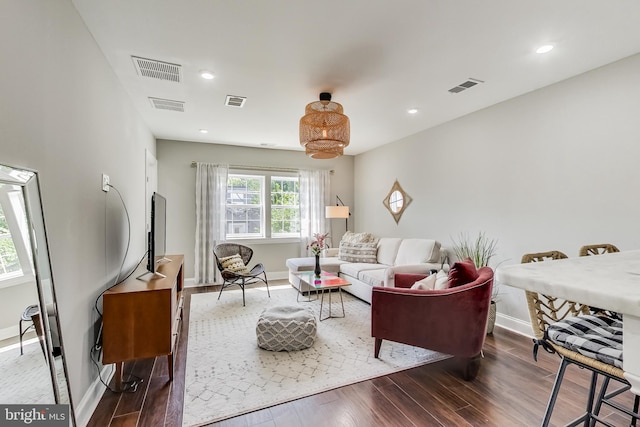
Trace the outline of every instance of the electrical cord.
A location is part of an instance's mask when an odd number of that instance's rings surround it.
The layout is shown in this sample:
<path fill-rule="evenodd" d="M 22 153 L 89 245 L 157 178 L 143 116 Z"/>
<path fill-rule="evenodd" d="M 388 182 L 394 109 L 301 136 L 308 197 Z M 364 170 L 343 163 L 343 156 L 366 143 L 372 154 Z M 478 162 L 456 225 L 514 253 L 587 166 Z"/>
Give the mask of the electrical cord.
<path fill-rule="evenodd" d="M 126 249 L 117 275 L 113 286 L 118 283 L 118 281 L 128 254 L 131 238 L 131 223 L 129 213 L 126 205 L 121 194 L 117 188 L 111 184 L 107 184 L 109 187 L 114 189 L 117 193 L 120 199 L 124 209 L 126 215 L 128 227 L 128 236 Z"/>
<path fill-rule="evenodd" d="M 128 279 L 137 269 L 142 262 L 147 256 L 149 251 L 145 251 L 144 255 L 142 256 L 138 262 L 128 274 L 121 280 L 119 282 L 112 285 L 101 292 L 96 299 L 95 302 L 94 306 L 100 317 L 102 317 L 102 314 L 98 307 L 98 302 L 99 300 L 105 292 Z"/>
<path fill-rule="evenodd" d="M 110 385 L 105 382 L 101 376 L 100 366 L 93 356 L 93 352 L 90 352 L 90 357 L 93 363 L 96 368 L 98 373 L 98 377 L 101 383 L 108 389 L 112 392 L 117 393 L 135 393 L 139 385 L 144 382 L 144 379 L 135 375 L 131 373 L 127 374 L 129 378 L 134 378 L 133 380 L 127 381 L 123 381 L 124 388 L 120 390 L 113 389 Z"/>

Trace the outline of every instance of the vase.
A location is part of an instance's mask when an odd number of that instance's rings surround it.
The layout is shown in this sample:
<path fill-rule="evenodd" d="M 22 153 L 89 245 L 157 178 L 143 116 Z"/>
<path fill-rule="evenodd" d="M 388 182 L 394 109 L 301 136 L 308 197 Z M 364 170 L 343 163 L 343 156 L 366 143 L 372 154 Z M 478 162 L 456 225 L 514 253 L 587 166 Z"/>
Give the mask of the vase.
<path fill-rule="evenodd" d="M 314 273 L 316 278 L 319 278 L 321 274 L 320 259 L 320 258 L 319 254 L 316 254 L 315 257 L 315 264 Z"/>
<path fill-rule="evenodd" d="M 487 325 L 487 329 L 486 333 L 489 334 L 493 334 L 494 327 L 495 325 L 497 310 L 496 311 L 497 306 L 495 301 L 491 301 L 488 319 Z"/>

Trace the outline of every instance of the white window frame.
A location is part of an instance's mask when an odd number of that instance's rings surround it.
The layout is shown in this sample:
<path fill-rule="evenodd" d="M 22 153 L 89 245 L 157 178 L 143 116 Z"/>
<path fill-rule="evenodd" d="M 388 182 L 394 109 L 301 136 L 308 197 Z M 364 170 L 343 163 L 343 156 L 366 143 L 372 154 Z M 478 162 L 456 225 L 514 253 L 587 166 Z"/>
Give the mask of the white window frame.
<path fill-rule="evenodd" d="M 6 184 L 0 186 L 0 201 L 14 245 L 21 269 L 15 272 L 4 274 L 0 276 L 0 288 L 4 288 L 32 282 L 35 278 L 32 265 L 28 227 L 26 220 L 26 215 L 24 208 L 21 188 Z"/>
<path fill-rule="evenodd" d="M 258 171 L 236 170 L 229 170 L 228 179 L 235 177 L 243 177 L 262 178 L 262 184 L 261 224 L 262 236 L 245 235 L 247 236 L 229 234 L 225 226 L 226 236 L 226 240 L 231 241 L 239 241 L 258 244 L 265 243 L 296 243 L 300 241 L 300 236 L 299 232 L 286 235 L 276 236 L 272 235 L 271 224 L 271 182 L 272 178 L 294 178 L 299 181 L 298 173 L 275 171 L 262 170 Z M 298 218 L 300 214 L 299 211 L 299 198 L 298 201 Z"/>

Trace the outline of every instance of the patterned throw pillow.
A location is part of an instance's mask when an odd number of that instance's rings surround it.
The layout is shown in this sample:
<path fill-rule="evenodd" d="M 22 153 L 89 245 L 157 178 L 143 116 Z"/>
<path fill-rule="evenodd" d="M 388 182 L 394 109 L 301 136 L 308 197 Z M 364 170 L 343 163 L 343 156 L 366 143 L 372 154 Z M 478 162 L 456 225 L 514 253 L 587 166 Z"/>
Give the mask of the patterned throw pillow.
<path fill-rule="evenodd" d="M 224 270 L 227 270 L 235 273 L 244 274 L 248 274 L 250 271 L 245 265 L 240 255 L 238 254 L 228 256 L 226 257 L 220 258 L 220 262 Z"/>
<path fill-rule="evenodd" d="M 340 260 L 357 263 L 377 263 L 377 243 L 352 243 L 340 242 L 338 257 Z"/>

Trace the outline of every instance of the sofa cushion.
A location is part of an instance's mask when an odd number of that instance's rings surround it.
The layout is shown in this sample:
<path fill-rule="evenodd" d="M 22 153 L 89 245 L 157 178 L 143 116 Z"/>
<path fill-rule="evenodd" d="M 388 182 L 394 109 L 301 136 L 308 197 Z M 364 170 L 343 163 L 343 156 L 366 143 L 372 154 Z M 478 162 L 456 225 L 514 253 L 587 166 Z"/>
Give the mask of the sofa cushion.
<path fill-rule="evenodd" d="M 470 258 L 465 259 L 465 260 L 454 263 L 449 272 L 448 278 L 449 278 L 447 287 L 452 288 L 466 284 L 474 281 L 478 278 L 479 274 L 473 262 Z"/>
<path fill-rule="evenodd" d="M 388 266 L 394 265 L 399 247 L 402 240 L 401 238 L 380 238 L 378 242 L 377 262 L 381 264 L 390 265 Z"/>
<path fill-rule="evenodd" d="M 440 261 L 440 243 L 431 239 L 403 239 L 399 246 L 397 255 L 393 265 L 399 265 L 416 264 Z"/>
<path fill-rule="evenodd" d="M 380 269 L 384 271 L 386 267 L 376 263 L 348 263 L 348 262 L 340 265 L 340 274 L 350 276 L 354 278 L 359 278 L 362 271 L 371 270 L 375 270 Z"/>
<path fill-rule="evenodd" d="M 289 270 L 294 273 L 308 271 L 313 271 L 315 267 L 315 257 L 302 257 L 300 258 L 290 258 L 286 260 L 286 265 Z M 321 257 L 320 260 L 321 269 L 327 272 L 336 273 L 340 272 L 340 265 L 346 262 L 345 261 L 341 261 L 336 257 L 331 257 L 325 258 Z"/>
<path fill-rule="evenodd" d="M 379 268 L 372 270 L 361 270 L 359 273 L 357 278 L 361 281 L 371 286 L 384 286 L 385 272 L 387 268 Z"/>
<path fill-rule="evenodd" d="M 377 263 L 377 243 L 373 242 L 362 243 L 340 242 L 338 258 L 343 261 L 359 263 Z"/>

